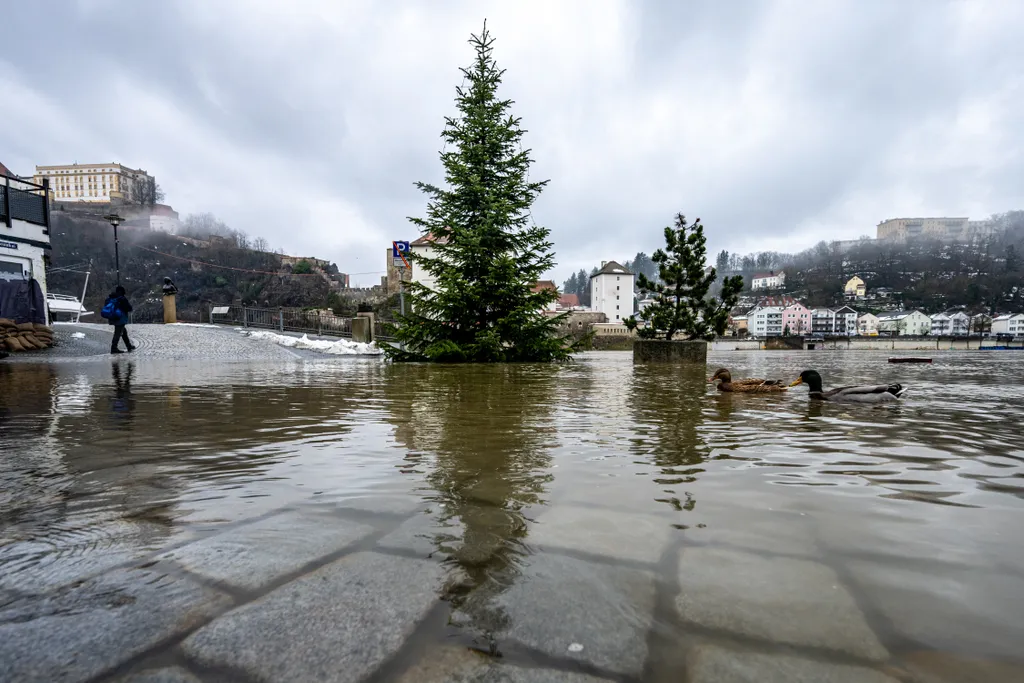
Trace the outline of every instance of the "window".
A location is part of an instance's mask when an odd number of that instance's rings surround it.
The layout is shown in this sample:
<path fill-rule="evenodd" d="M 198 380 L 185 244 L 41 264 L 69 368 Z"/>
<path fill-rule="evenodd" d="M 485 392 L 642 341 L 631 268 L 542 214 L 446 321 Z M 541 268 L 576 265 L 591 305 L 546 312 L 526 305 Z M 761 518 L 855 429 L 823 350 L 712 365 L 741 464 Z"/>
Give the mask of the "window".
<path fill-rule="evenodd" d="M 619 300 L 620 299 L 619 295 L 616 295 L 616 300 Z"/>
<path fill-rule="evenodd" d="M 616 278 L 617 282 L 618 280 L 619 282 L 620 278 L 618 275 Z"/>
<path fill-rule="evenodd" d="M 617 313 L 616 318 L 617 321 L 618 319 L 619 321 L 620 317 Z"/>
<path fill-rule="evenodd" d="M 616 310 L 619 310 L 619 305 L 616 305 Z"/>

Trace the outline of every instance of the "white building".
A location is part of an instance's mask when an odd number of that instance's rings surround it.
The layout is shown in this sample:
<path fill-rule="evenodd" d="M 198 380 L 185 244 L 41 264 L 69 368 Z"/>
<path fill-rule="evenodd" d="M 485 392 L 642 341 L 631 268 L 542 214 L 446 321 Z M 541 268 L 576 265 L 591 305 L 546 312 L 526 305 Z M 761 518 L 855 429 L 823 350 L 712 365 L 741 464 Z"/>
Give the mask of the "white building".
<path fill-rule="evenodd" d="M 634 314 L 634 275 L 621 265 L 613 261 L 603 262 L 600 270 L 590 278 L 591 296 L 591 311 L 605 313 L 609 323 L 615 323 L 626 319 Z"/>
<path fill-rule="evenodd" d="M 785 274 L 783 270 L 776 274 L 772 271 L 765 273 L 756 273 L 751 280 L 751 290 L 774 289 L 779 289 L 783 287 L 785 283 Z"/>
<path fill-rule="evenodd" d="M 858 312 L 849 306 L 844 306 L 834 312 L 834 333 L 838 335 L 855 336 L 859 334 L 858 323 Z"/>
<path fill-rule="evenodd" d="M 755 308 L 747 313 L 747 320 L 748 334 L 753 337 L 762 338 L 773 336 L 781 336 L 783 332 L 783 307 L 767 306 Z"/>
<path fill-rule="evenodd" d="M 924 336 L 929 334 L 931 330 L 931 319 L 922 312 L 915 310 L 909 311 L 891 311 L 879 315 L 878 332 L 894 336 Z"/>
<path fill-rule="evenodd" d="M 131 169 L 116 162 L 101 164 L 79 164 L 48 166 L 36 166 L 34 182 L 41 184 L 44 178 L 48 179 L 55 200 L 59 202 L 109 202 L 112 196 L 131 200 L 131 192 L 134 181 L 139 180 L 155 181 L 146 171 L 139 169 Z"/>
<path fill-rule="evenodd" d="M 816 335 L 831 335 L 835 334 L 835 320 L 836 312 L 828 308 L 816 308 L 811 310 L 811 332 Z"/>
<path fill-rule="evenodd" d="M 38 281 L 44 298 L 47 294 L 44 255 L 50 248 L 49 221 L 49 209 L 44 187 L 12 176 L 0 175 L 0 280 L 21 280 L 34 279 Z"/>
<path fill-rule="evenodd" d="M 877 336 L 878 332 L 879 318 L 873 314 L 869 313 L 865 313 L 858 316 L 857 321 L 857 333 L 862 336 Z"/>
<path fill-rule="evenodd" d="M 959 311 L 950 313 L 938 313 L 930 316 L 932 322 L 930 334 L 938 336 L 968 336 L 970 329 L 970 317 L 965 313 Z"/>
<path fill-rule="evenodd" d="M 1024 314 L 1005 314 L 994 317 L 991 323 L 991 333 L 994 335 L 998 334 L 1019 336 L 1017 335 L 1024 335 Z"/>
<path fill-rule="evenodd" d="M 411 268 L 410 281 L 418 282 L 430 289 L 434 289 L 436 282 L 435 278 L 420 265 L 416 261 L 415 256 L 422 256 L 433 258 L 437 256 L 437 250 L 433 247 L 437 239 L 431 234 L 427 234 L 410 243 L 410 250 L 415 257 L 411 260 Z"/>

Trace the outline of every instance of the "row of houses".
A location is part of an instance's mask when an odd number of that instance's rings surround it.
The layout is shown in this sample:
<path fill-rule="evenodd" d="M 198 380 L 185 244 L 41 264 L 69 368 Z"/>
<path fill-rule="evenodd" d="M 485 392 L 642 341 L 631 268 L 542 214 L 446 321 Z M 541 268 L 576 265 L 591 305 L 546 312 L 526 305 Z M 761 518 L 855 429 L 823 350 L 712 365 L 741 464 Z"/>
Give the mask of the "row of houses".
<path fill-rule="evenodd" d="M 918 310 L 899 310 L 878 314 L 860 313 L 848 305 L 837 309 L 823 308 L 809 308 L 791 297 L 780 296 L 764 298 L 745 315 L 732 317 L 733 333 L 761 338 L 775 336 L 915 336 L 935 335 L 940 336 L 964 336 L 986 332 L 1016 336 L 1024 334 L 1024 314 L 1009 314 L 991 318 L 983 313 L 973 317 L 961 311 L 938 313 L 930 316 Z"/>

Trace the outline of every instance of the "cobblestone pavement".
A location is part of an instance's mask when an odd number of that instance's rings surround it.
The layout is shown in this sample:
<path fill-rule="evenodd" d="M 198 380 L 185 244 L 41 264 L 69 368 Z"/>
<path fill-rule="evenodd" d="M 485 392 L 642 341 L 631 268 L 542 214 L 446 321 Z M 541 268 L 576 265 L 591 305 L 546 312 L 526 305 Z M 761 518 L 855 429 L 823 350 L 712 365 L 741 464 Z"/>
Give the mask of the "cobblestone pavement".
<path fill-rule="evenodd" d="M 289 681 L 442 683 L 622 682 L 683 680 L 695 683 L 957 683 L 1024 680 L 1024 667 L 993 661 L 974 661 L 928 650 L 894 657 L 874 634 L 880 623 L 855 578 L 844 578 L 820 561 L 733 544 L 689 547 L 663 536 L 623 549 L 621 535 L 593 533 L 585 551 L 572 541 L 583 518 L 596 530 L 621 523 L 621 514 L 599 508 L 540 511 L 536 520 L 538 552 L 525 560 L 518 579 L 508 590 L 481 600 L 505 616 L 492 632 L 473 624 L 474 600 L 458 601 L 460 572 L 451 568 L 437 540 L 441 531 L 425 508 L 382 514 L 371 510 L 325 504 L 276 511 L 116 566 L 80 568 L 41 595 L 10 588 L 0 588 L 0 679 L 7 681 L 116 681 L 120 683 L 163 683 Z M 651 523 L 639 515 L 633 521 L 640 530 Z"/>
<path fill-rule="evenodd" d="M 175 360 L 209 359 L 219 361 L 283 361 L 307 358 L 323 358 L 322 354 L 306 350 L 285 348 L 270 341 L 246 337 L 230 327 L 180 324 L 176 325 L 141 324 L 128 326 L 129 337 L 137 349 L 124 357 Z M 98 324 L 58 324 L 54 326 L 57 344 L 50 350 L 12 354 L 4 362 L 46 362 L 106 360 L 111 357 L 109 353 L 112 327 Z"/>

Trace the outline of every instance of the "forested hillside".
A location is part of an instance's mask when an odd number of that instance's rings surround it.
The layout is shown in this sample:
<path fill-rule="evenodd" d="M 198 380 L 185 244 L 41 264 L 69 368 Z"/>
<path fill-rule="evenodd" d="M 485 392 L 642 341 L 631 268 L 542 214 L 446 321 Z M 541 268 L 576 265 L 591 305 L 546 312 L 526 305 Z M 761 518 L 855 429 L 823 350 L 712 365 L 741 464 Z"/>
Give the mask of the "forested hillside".
<path fill-rule="evenodd" d="M 164 276 L 171 277 L 179 291 L 177 307 L 183 318 L 190 319 L 210 305 L 228 305 L 239 301 L 248 305 L 274 307 L 332 307 L 338 305 L 338 295 L 331 292 L 330 282 L 319 272 L 299 276 L 282 267 L 280 255 L 241 246 L 237 240 L 221 238 L 205 246 L 189 238 L 143 228 L 119 227 L 121 280 L 141 319 L 156 318 L 161 310 L 161 287 Z M 98 313 L 106 296 L 116 284 L 113 230 L 107 222 L 54 211 L 51 220 L 51 262 L 47 274 L 48 290 L 80 297 L 85 275 L 77 271 L 91 271 L 85 305 L 87 309 Z"/>
<path fill-rule="evenodd" d="M 934 312 L 960 306 L 980 311 L 1024 312 L 1024 210 L 992 216 L 998 230 L 993 237 L 971 242 L 949 242 L 921 239 L 906 243 L 866 239 L 852 245 L 824 242 L 796 255 L 763 252 L 741 256 L 720 251 L 716 260 L 720 275 L 742 274 L 747 285 L 755 272 L 784 269 L 787 277 L 785 291 L 801 298 L 810 306 L 828 306 L 841 301 L 844 283 L 855 274 L 866 280 L 869 293 L 878 288 L 891 289 L 895 295 L 894 305 Z"/>

